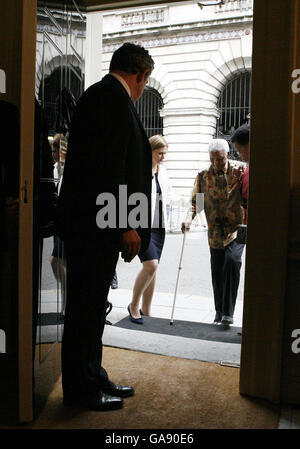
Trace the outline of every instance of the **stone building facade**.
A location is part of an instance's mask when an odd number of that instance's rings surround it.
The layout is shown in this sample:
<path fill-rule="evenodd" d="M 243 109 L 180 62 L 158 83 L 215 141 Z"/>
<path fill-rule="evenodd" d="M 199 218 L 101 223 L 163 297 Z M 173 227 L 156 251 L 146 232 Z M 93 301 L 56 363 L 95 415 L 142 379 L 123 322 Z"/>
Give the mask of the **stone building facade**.
<path fill-rule="evenodd" d="M 224 6 L 207 6 L 200 8 L 196 1 L 168 4 L 156 6 L 124 9 L 100 13 L 89 13 L 86 18 L 73 13 L 71 23 L 59 14 L 48 18 L 45 9 L 38 16 L 37 43 L 36 96 L 40 98 L 42 81 L 63 65 L 71 67 L 72 71 L 80 70 L 81 76 L 85 78 L 85 88 L 105 75 L 108 71 L 109 64 L 113 51 L 125 42 L 139 43 L 149 50 L 155 62 L 155 68 L 147 85 L 161 97 L 161 107 L 157 112 L 162 119 L 162 131 L 169 144 L 169 152 L 165 163 L 175 191 L 183 201 L 185 209 L 197 172 L 207 166 L 209 162 L 207 148 L 209 141 L 222 130 L 227 138 L 231 130 L 223 130 L 220 124 L 220 100 L 223 94 L 223 113 L 230 109 L 232 114 L 236 115 L 237 103 L 244 103 L 244 119 L 250 113 L 249 94 L 249 85 L 247 94 L 242 92 L 245 83 L 232 86 L 235 79 L 251 73 L 253 0 L 227 0 Z M 175 219 L 177 228 L 183 214 L 179 213 Z M 234 124 L 241 125 L 241 119 L 233 119 Z M 224 94 L 227 85 L 226 98 Z"/>
<path fill-rule="evenodd" d="M 235 77 L 246 72 L 251 72 L 253 0 L 228 0 L 222 8 L 218 6 L 207 6 L 202 9 L 194 2 L 185 2 L 178 4 L 167 4 L 163 6 L 114 11 L 103 14 L 102 66 L 101 77 L 106 74 L 113 51 L 124 42 L 139 43 L 148 49 L 155 62 L 155 68 L 147 85 L 160 93 L 164 105 L 159 113 L 163 119 L 163 132 L 169 144 L 166 166 L 176 192 L 185 197 L 189 196 L 197 171 L 207 166 L 208 162 L 207 146 L 210 140 L 216 135 L 217 123 L 220 113 L 218 106 L 220 96 L 227 83 Z"/>

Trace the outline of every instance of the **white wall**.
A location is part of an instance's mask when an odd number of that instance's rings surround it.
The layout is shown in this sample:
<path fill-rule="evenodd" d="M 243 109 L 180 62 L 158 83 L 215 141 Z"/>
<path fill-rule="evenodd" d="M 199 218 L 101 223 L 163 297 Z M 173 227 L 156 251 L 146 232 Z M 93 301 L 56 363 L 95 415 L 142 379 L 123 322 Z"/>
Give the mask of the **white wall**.
<path fill-rule="evenodd" d="M 88 87 L 101 79 L 102 51 L 102 31 L 103 21 L 102 14 L 94 13 L 88 13 L 87 16 L 86 43 L 85 41 L 86 48 L 85 67 L 85 89 L 89 88 Z"/>

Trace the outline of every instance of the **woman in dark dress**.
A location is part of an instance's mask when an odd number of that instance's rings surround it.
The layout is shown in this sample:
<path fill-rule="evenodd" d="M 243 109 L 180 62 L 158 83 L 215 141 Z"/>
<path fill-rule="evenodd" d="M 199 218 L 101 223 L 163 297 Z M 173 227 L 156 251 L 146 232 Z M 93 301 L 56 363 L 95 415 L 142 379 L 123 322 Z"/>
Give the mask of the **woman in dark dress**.
<path fill-rule="evenodd" d="M 156 273 L 163 248 L 165 239 L 166 205 L 169 201 L 171 193 L 171 185 L 166 170 L 161 164 L 168 150 L 168 144 L 162 135 L 155 135 L 149 139 L 152 151 L 152 222 L 151 237 L 149 245 L 146 251 L 138 254 L 143 266 L 135 281 L 132 299 L 128 307 L 129 316 L 132 322 L 139 324 L 143 324 L 143 320 L 142 315 L 150 316 L 150 312 L 156 277 Z M 140 301 L 142 297 L 142 305 L 140 309 Z"/>

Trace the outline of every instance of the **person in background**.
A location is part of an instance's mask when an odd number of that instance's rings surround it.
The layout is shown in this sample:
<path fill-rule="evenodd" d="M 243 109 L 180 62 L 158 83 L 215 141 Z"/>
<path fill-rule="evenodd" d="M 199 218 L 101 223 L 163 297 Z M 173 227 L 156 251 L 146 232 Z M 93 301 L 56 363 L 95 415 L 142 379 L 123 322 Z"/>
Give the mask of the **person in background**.
<path fill-rule="evenodd" d="M 53 138 L 51 145 L 52 147 L 52 153 L 54 165 L 54 177 L 56 180 L 60 180 L 63 174 L 63 171 L 65 160 L 67 148 L 67 141 L 64 135 L 59 133 L 57 133 Z"/>
<path fill-rule="evenodd" d="M 66 264 L 64 252 L 64 247 L 63 243 L 61 239 L 58 235 L 54 235 L 54 245 L 52 253 L 50 258 L 50 262 L 53 273 L 56 280 L 61 286 L 62 297 L 62 301 L 61 314 L 60 318 L 64 318 L 63 317 L 65 313 L 66 301 Z M 51 144 L 52 148 L 52 155 L 54 163 L 54 174 L 53 172 L 54 179 L 57 184 L 57 193 L 59 194 L 62 181 L 64 167 L 67 149 L 67 141 L 64 135 L 59 133 L 54 136 Z"/>
<path fill-rule="evenodd" d="M 236 242 L 237 230 L 239 226 L 243 221 L 244 214 L 242 205 L 241 188 L 243 168 L 238 161 L 229 160 L 229 146 L 227 141 L 223 139 L 213 139 L 210 143 L 208 148 L 211 164 L 209 168 L 198 173 L 192 193 L 191 206 L 187 219 L 182 225 L 182 232 L 188 231 L 192 221 L 198 211 L 197 194 L 204 193 L 204 209 L 208 226 L 208 239 L 211 257 L 211 270 L 216 315 L 213 323 L 228 326 L 232 324 L 240 277 L 241 261 L 244 245 Z"/>
<path fill-rule="evenodd" d="M 247 166 L 243 174 L 242 181 L 242 195 L 244 211 L 244 220 L 243 224 L 247 226 L 247 211 L 248 195 L 249 173 L 250 146 L 250 127 L 248 124 L 244 124 L 235 131 L 231 139 L 232 142 L 239 153 L 241 157 L 247 164 Z"/>
<path fill-rule="evenodd" d="M 156 274 L 165 241 L 165 226 L 167 218 L 166 206 L 170 199 L 171 193 L 171 186 L 166 169 L 161 165 L 164 159 L 168 149 L 168 144 L 164 137 L 160 135 L 156 135 L 149 138 L 152 151 L 152 226 L 150 243 L 146 251 L 138 253 L 138 256 L 143 266 L 135 281 L 132 298 L 131 302 L 128 307 L 129 316 L 131 321 L 136 324 L 143 324 L 143 320 L 142 315 L 150 316 L 151 312 L 151 306 L 156 280 Z M 142 305 L 140 309 L 140 301 L 142 297 Z"/>

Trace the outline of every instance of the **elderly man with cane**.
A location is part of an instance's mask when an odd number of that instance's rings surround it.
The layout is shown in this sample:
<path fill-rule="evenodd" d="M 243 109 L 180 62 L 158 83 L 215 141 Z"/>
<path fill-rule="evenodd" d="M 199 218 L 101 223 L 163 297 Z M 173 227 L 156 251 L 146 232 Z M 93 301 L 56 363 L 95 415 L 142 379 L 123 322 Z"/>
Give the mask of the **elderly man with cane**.
<path fill-rule="evenodd" d="M 227 325 L 233 324 L 233 318 L 240 277 L 241 261 L 244 245 L 236 242 L 237 230 L 239 225 L 243 223 L 244 214 L 242 205 L 241 186 L 243 167 L 239 162 L 228 159 L 229 153 L 229 146 L 226 140 L 220 139 L 213 139 L 208 148 L 211 164 L 209 168 L 198 173 L 195 182 L 192 193 L 191 206 L 187 219 L 182 225 L 182 232 L 188 230 L 198 210 L 197 205 L 197 194 L 204 193 L 204 209 L 208 226 L 208 239 L 211 256 L 211 270 L 216 315 L 213 323 Z"/>

